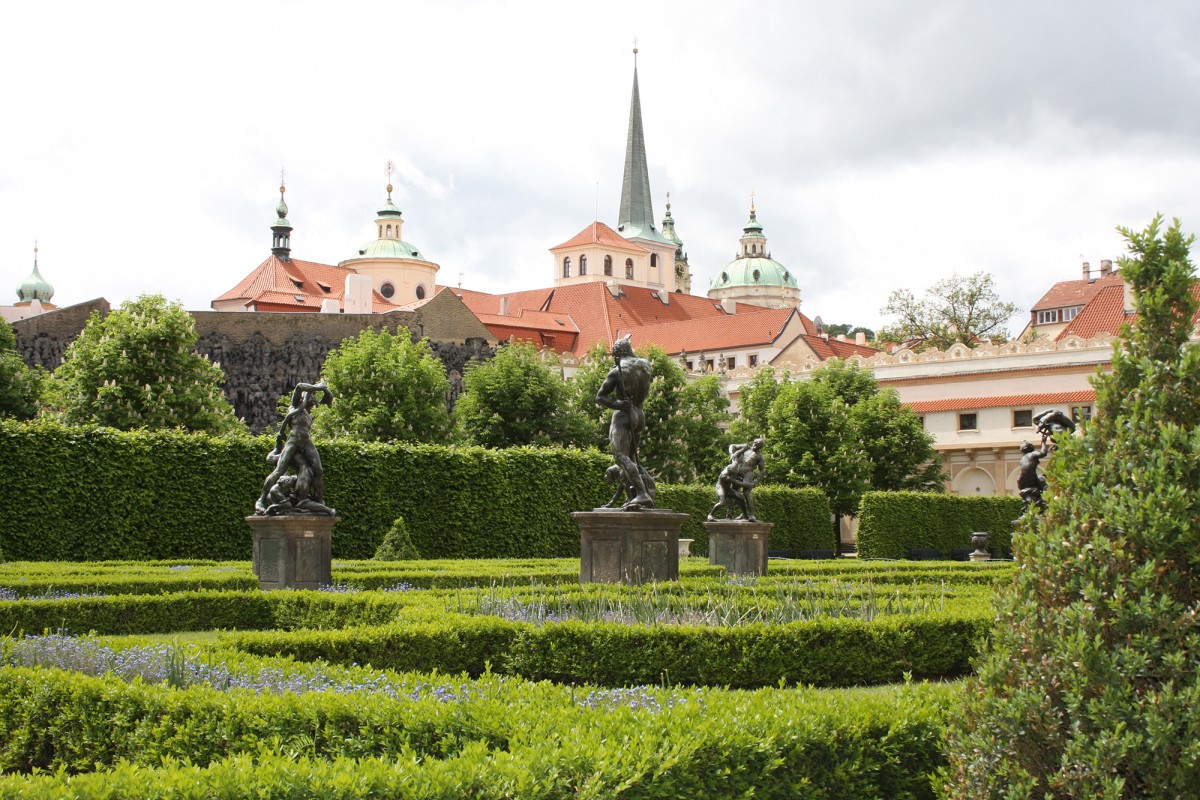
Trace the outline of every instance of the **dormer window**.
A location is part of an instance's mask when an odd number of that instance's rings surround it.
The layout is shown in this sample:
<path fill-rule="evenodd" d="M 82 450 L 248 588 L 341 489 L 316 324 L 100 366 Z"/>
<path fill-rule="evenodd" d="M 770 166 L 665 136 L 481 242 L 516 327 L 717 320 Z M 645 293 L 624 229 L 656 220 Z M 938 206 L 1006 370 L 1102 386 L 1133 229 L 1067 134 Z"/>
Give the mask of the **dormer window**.
<path fill-rule="evenodd" d="M 291 281 L 297 289 L 303 289 L 303 282 L 299 280 L 293 278 Z"/>

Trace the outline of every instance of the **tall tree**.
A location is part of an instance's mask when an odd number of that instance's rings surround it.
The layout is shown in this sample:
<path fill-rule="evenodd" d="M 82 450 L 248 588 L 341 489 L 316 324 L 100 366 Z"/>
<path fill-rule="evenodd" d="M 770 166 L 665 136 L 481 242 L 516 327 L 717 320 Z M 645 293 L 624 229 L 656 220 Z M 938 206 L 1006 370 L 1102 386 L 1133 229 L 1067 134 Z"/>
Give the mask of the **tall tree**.
<path fill-rule="evenodd" d="M 443 363 L 433 353 L 426 339 L 414 343 L 409 332 L 403 328 L 394 334 L 387 330 L 366 329 L 357 336 L 345 340 L 326 357 L 321 378 L 335 394 L 332 405 L 318 407 L 314 413 L 314 430 L 325 436 L 350 438 L 365 441 L 383 441 L 445 443 L 452 434 L 452 423 L 447 404 L 449 383 Z"/>
<path fill-rule="evenodd" d="M 740 392 L 740 407 L 738 417 L 729 425 L 729 438 L 735 442 L 748 442 L 757 437 L 767 437 L 770 429 L 769 412 L 772 404 L 778 395 L 781 383 L 773 367 L 766 365 L 761 368 L 750 381 L 742 385 Z M 790 381 L 790 376 L 785 372 L 781 382 L 786 383 Z"/>
<path fill-rule="evenodd" d="M 218 366 L 192 351 L 198 338 L 193 317 L 177 302 L 167 302 L 161 295 L 149 295 L 125 302 L 105 317 L 94 312 L 78 338 L 68 348 L 64 361 L 54 373 L 46 391 L 51 413 L 72 424 L 93 423 L 121 429 L 152 428 L 179 428 L 216 433 L 229 432 L 243 427 L 220 389 L 225 377 Z"/>
<path fill-rule="evenodd" d="M 1002 301 L 995 288 L 993 277 L 984 271 L 965 276 L 956 275 L 936 283 L 925 292 L 925 299 L 919 300 L 908 288 L 893 291 L 880 313 L 897 317 L 896 321 L 880 330 L 879 339 L 884 342 L 912 343 L 916 350 L 934 347 L 944 350 L 958 342 L 971 346 L 983 339 L 1002 340 L 1009 336 L 1005 324 L 1018 310 L 1014 303 Z"/>
<path fill-rule="evenodd" d="M 15 332 L 8 322 L 0 317 L 0 416 L 25 420 L 30 419 L 38 413 L 41 396 L 47 375 L 43 368 L 27 366 L 15 349 Z"/>
<path fill-rule="evenodd" d="M 1143 231 L 1122 230 L 1133 256 L 1122 260 L 1122 272 L 1136 294 L 1136 328 L 1123 327 L 1112 361 L 1112 372 L 1095 377 L 1098 413 L 1077 436 L 1063 438 L 1047 470 L 1051 496 L 1044 516 L 1026 514 L 1013 544 L 1019 568 L 997 602 L 997 622 L 968 692 L 966 709 L 955 717 L 949 735 L 945 793 L 952 798 L 1193 798 L 1200 783 L 1200 613 L 1200 348 L 1189 342 L 1197 309 L 1195 276 L 1188 252 L 1193 240 L 1181 232 L 1178 219 L 1164 233 L 1160 216 Z"/>
<path fill-rule="evenodd" d="M 465 393 L 459 398 L 455 408 L 455 417 L 465 437 L 473 443 L 494 448 L 522 445 L 561 446 L 585 444 L 587 422 L 570 401 L 567 384 L 540 357 L 533 345 L 526 343 L 513 343 L 499 348 L 491 360 L 470 364 L 464 376 Z"/>

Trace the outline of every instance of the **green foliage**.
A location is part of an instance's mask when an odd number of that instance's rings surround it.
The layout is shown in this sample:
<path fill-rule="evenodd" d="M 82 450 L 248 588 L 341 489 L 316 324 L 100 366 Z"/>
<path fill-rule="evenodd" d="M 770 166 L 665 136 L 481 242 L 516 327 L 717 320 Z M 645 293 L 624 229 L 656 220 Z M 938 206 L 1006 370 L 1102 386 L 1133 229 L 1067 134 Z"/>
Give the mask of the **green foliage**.
<path fill-rule="evenodd" d="M 959 341 L 970 347 L 981 340 L 1004 341 L 1009 337 L 1005 324 L 1019 310 L 1015 303 L 1001 301 L 995 288 L 993 276 L 983 271 L 964 276 L 955 275 L 936 283 L 926 291 L 926 299 L 918 300 L 909 289 L 893 291 L 881 313 L 896 316 L 898 320 L 880 330 L 879 341 L 895 343 L 910 343 L 918 351 L 932 346 L 944 350 Z"/>
<path fill-rule="evenodd" d="M 401 516 L 396 519 L 377 549 L 374 556 L 375 561 L 400 561 L 417 560 L 421 558 L 420 553 L 414 544 L 403 517 Z"/>
<path fill-rule="evenodd" d="M 858 499 L 868 486 L 870 464 L 852 428 L 850 411 L 829 383 L 808 380 L 788 383 L 781 386 L 768 415 L 769 428 L 765 457 L 768 479 L 791 486 L 819 488 L 825 493 L 835 514 L 854 514 Z"/>
<path fill-rule="evenodd" d="M 792 381 L 786 373 L 781 384 L 770 370 L 764 369 L 742 389 L 743 416 L 730 428 L 738 436 L 763 435 L 766 441 L 767 480 L 793 485 L 818 487 L 828 496 L 834 514 L 854 514 L 864 490 L 940 489 L 944 478 L 931 436 L 923 430 L 919 417 L 900 402 L 895 390 L 879 388 L 871 372 L 839 359 L 831 359 L 804 381 Z"/>
<path fill-rule="evenodd" d="M 880 558 L 905 559 L 912 548 L 936 548 L 947 558 L 956 548 L 971 547 L 971 533 L 985 531 L 990 533 L 989 547 L 993 553 L 1009 553 L 1012 548 L 1012 523 L 1020 515 L 1021 503 L 1019 498 L 1008 496 L 965 497 L 946 494 L 899 491 L 895 492 L 869 492 L 863 495 L 860 506 L 857 545 L 859 558 Z"/>
<path fill-rule="evenodd" d="M 449 384 L 444 365 L 432 352 L 426 339 L 413 343 L 410 333 L 402 328 L 396 334 L 386 330 L 365 329 L 358 336 L 347 339 L 329 353 L 322 369 L 321 379 L 332 390 L 335 399 L 331 405 L 318 407 L 313 413 L 314 431 L 318 436 L 344 438 L 373 442 L 380 441 L 446 443 L 452 431 L 452 422 L 447 406 Z"/>
<path fill-rule="evenodd" d="M 769 536 L 768 549 L 795 557 L 804 549 L 834 549 L 835 543 L 831 522 L 829 503 L 822 492 L 813 488 L 795 489 L 781 486 L 766 485 L 753 489 L 756 514 L 761 521 L 774 523 Z M 696 555 L 708 554 L 708 536 L 703 524 L 716 499 L 715 490 L 710 486 L 689 486 L 663 485 L 658 488 L 658 506 L 691 515 L 680 531 L 680 538 L 692 538 L 691 554 Z"/>
<path fill-rule="evenodd" d="M 767 438 L 770 430 L 769 414 L 771 406 L 778 395 L 781 384 L 785 384 L 791 381 L 790 375 L 785 372 L 780 380 L 772 366 L 765 365 L 746 383 L 742 385 L 740 395 L 740 411 L 738 417 L 731 422 L 729 429 L 729 439 L 733 442 L 749 442 L 758 437 Z"/>
<path fill-rule="evenodd" d="M 690 382 L 683 368 L 658 347 L 651 345 L 640 355 L 651 362 L 653 381 L 645 405 L 647 431 L 640 442 L 639 459 L 659 483 L 688 483 L 710 477 L 715 481 L 716 474 L 727 460 L 725 453 L 727 440 L 720 426 L 729 419 L 727 398 L 722 396 L 718 379 L 712 375 Z M 585 361 L 572 379 L 572 394 L 574 405 L 589 422 L 590 435 L 587 442 L 608 451 L 608 425 L 612 414 L 595 403 L 595 396 L 613 363 L 611 356 L 602 345 L 596 345 L 588 353 Z"/>
<path fill-rule="evenodd" d="M 646 689 L 612 692 L 488 678 L 476 682 L 436 678 L 440 694 L 424 690 L 416 701 L 369 694 L 262 695 L 150 685 L 39 670 L 0 670 L 5 746 L 0 795 L 25 798 L 186 799 L 402 797 L 423 800 L 470 797 L 485 800 L 546 800 L 550 798 L 761 798 L 765 800 L 878 797 L 929 798 L 929 774 L 943 762 L 938 747 L 955 688 L 916 684 L 881 690 L 777 690 L 749 693 L 714 690 Z M 403 685 L 419 687 L 429 676 L 389 676 Z M 298 665 L 262 660 L 263 667 L 294 671 Z"/>
<path fill-rule="evenodd" d="M 463 378 L 465 391 L 456 403 L 454 415 L 466 439 L 475 444 L 495 448 L 525 445 L 562 446 L 587 444 L 586 421 L 570 402 L 567 384 L 539 355 L 535 347 L 528 343 L 511 343 L 498 349 L 491 360 L 469 364 Z"/>
<path fill-rule="evenodd" d="M 1044 516 L 1027 515 L 1014 543 L 1019 569 L 998 601 L 998 624 L 991 646 L 978 664 L 978 679 L 948 741 L 951 765 L 944 776 L 950 798 L 1171 798 L 1194 796 L 1200 781 L 1200 716 L 1200 626 L 1196 598 L 1200 596 L 1200 349 L 1189 341 L 1197 308 L 1195 276 L 1188 252 L 1193 239 L 1184 235 L 1177 220 L 1164 232 L 1158 217 L 1142 232 L 1123 230 L 1133 257 L 1122 259 L 1122 274 L 1136 293 L 1137 327 L 1124 329 L 1115 349 L 1111 372 L 1095 376 L 1098 412 L 1078 436 L 1063 439 L 1048 470 L 1051 498 Z"/>
<path fill-rule="evenodd" d="M 95 424 L 123 430 L 176 428 L 214 433 L 230 432 L 243 429 L 220 389 L 225 378 L 219 366 L 192 351 L 198 338 L 193 317 L 177 302 L 168 303 L 161 295 L 147 295 L 122 303 L 118 309 L 103 317 L 95 311 L 79 336 L 67 349 L 64 362 L 56 369 L 46 389 L 52 415 L 71 425 Z"/>
<path fill-rule="evenodd" d="M 47 379 L 47 373 L 40 367 L 29 367 L 15 350 L 15 332 L 8 322 L 0 317 L 0 417 L 10 417 L 18 419 L 32 419 L 38 412 L 44 385 Z"/>

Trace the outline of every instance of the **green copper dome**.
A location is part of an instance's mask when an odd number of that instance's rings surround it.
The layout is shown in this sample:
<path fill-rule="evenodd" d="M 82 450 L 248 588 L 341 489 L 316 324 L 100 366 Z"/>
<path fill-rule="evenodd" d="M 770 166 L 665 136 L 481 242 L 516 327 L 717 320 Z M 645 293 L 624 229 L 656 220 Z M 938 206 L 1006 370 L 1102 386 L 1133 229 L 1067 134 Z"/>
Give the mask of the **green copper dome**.
<path fill-rule="evenodd" d="M 371 241 L 358 251 L 356 258 L 400 258 L 427 261 L 412 244 L 396 239 L 390 239 L 384 238 Z"/>
<path fill-rule="evenodd" d="M 799 289 L 795 276 L 783 265 L 769 257 L 739 257 L 732 261 L 710 281 L 710 290 L 744 286 L 779 286 L 792 289 Z"/>
<path fill-rule="evenodd" d="M 20 302 L 30 302 L 36 299 L 43 303 L 47 303 L 52 299 L 54 292 L 53 286 L 42 277 L 38 268 L 35 249 L 34 267 L 32 273 L 17 286 L 17 292 Z"/>

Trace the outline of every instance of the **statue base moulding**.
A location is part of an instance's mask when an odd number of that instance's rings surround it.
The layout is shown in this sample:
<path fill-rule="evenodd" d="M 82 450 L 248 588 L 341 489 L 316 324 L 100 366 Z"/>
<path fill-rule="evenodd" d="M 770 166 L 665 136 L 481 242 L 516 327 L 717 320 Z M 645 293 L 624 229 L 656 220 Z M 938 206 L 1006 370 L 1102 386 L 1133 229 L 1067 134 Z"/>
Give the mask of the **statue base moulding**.
<path fill-rule="evenodd" d="M 709 539 L 709 564 L 724 566 L 728 574 L 761 576 L 767 574 L 767 542 L 773 523 L 741 520 L 711 520 L 704 523 Z"/>
<path fill-rule="evenodd" d="M 331 532 L 339 518 L 307 514 L 302 515 L 268 516 L 255 515 L 244 518 L 253 532 L 253 571 L 259 579 L 261 590 L 288 589 L 315 589 L 332 584 L 331 563 Z"/>
<path fill-rule="evenodd" d="M 580 527 L 581 557 L 580 583 L 620 583 L 634 585 L 655 581 L 678 581 L 679 547 L 679 531 L 689 518 L 688 514 L 659 509 L 644 511 L 603 510 L 576 512 L 570 514 Z"/>

